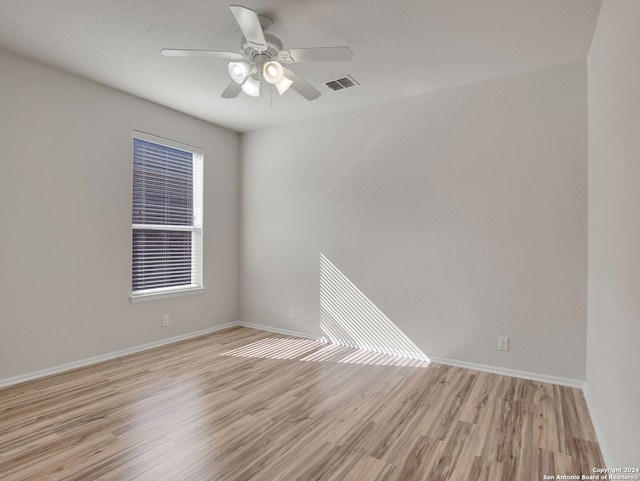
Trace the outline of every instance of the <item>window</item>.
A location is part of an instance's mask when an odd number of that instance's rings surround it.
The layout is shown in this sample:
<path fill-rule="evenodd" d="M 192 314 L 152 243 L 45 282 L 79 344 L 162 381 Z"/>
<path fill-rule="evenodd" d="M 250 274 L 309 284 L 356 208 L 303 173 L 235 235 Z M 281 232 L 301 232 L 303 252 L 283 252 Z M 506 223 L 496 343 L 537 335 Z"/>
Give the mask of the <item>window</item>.
<path fill-rule="evenodd" d="M 203 154 L 202 149 L 135 131 L 133 137 L 133 187 L 132 220 L 132 301 L 151 296 L 168 295 L 180 292 L 202 289 L 202 266 Z"/>

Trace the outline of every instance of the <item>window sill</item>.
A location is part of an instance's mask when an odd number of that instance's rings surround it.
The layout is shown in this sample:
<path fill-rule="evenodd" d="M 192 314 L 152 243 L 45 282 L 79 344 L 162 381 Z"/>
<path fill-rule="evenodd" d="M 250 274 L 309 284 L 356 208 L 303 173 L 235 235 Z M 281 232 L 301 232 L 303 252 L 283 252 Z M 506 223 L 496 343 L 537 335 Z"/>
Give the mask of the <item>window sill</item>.
<path fill-rule="evenodd" d="M 173 289 L 169 290 L 165 289 L 159 290 L 151 290 L 141 293 L 131 294 L 130 299 L 131 303 L 135 303 L 149 301 L 159 299 L 203 293 L 206 289 L 203 287 L 184 287 L 186 288 Z"/>

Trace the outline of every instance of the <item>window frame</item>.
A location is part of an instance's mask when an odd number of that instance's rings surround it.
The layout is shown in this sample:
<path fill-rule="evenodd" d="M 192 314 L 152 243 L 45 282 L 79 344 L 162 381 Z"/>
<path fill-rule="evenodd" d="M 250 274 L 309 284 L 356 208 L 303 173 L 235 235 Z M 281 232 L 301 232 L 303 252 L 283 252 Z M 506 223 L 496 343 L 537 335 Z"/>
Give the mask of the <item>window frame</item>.
<path fill-rule="evenodd" d="M 133 202 L 134 194 L 133 187 L 135 144 L 135 140 L 140 140 L 190 153 L 192 157 L 192 184 L 193 220 L 191 225 L 134 224 L 131 218 L 131 254 L 130 299 L 132 303 L 148 300 L 198 293 L 205 290 L 203 282 L 203 208 L 204 204 L 203 193 L 204 152 L 202 148 L 168 139 L 140 131 L 134 130 L 132 136 L 132 184 L 131 207 L 130 211 L 133 217 Z M 133 290 L 133 282 L 135 274 L 133 262 L 134 246 L 133 239 L 135 230 L 155 230 L 167 232 L 191 232 L 191 283 L 178 285 Z"/>

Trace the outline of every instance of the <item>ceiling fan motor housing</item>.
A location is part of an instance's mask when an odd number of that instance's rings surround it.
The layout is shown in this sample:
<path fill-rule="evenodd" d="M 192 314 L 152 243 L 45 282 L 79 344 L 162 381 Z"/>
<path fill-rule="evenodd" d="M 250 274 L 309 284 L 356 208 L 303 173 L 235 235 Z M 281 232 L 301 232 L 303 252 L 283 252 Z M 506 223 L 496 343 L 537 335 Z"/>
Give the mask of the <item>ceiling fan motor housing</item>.
<path fill-rule="evenodd" d="M 247 40 L 243 37 L 241 44 L 241 52 L 246 57 L 258 61 L 260 56 L 265 55 L 269 60 L 278 59 L 279 53 L 282 48 L 282 43 L 279 38 L 271 34 L 265 32 L 264 35 L 266 42 L 266 48 L 260 48 Z"/>

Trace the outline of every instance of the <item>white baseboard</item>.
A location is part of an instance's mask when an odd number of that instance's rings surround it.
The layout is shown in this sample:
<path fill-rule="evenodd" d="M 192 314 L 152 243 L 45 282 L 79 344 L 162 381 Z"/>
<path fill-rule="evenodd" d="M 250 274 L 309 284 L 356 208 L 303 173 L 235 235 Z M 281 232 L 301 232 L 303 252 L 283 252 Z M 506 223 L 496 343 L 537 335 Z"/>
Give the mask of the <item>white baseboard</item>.
<path fill-rule="evenodd" d="M 463 361 L 429 356 L 427 355 L 428 360 L 432 362 L 497 374 L 560 385 L 584 389 L 584 381 L 523 371 L 509 369 Z M 236 325 L 276 333 L 298 337 L 322 341 L 326 341 L 325 336 L 316 335 L 277 328 L 270 326 L 241 321 L 237 321 Z"/>
<path fill-rule="evenodd" d="M 236 326 L 236 323 L 228 323 L 226 324 L 184 334 L 141 345 L 88 358 L 40 370 L 17 376 L 4 379 L 0 379 L 0 388 L 9 386 L 74 369 L 135 353 L 173 343 L 184 340 L 193 338 Z"/>
<path fill-rule="evenodd" d="M 432 362 L 470 369 L 480 371 L 519 378 L 583 389 L 585 385 L 584 381 L 524 371 L 522 371 L 475 363 L 444 358 L 434 357 L 427 355 L 428 360 Z M 271 332 L 298 337 L 323 341 L 327 339 L 324 336 L 314 335 L 306 333 L 291 331 L 270 326 L 239 321 L 235 325 Z"/>
<path fill-rule="evenodd" d="M 603 467 L 613 468 L 614 467 L 608 446 L 605 441 L 606 438 L 602 429 L 602 425 L 597 418 L 596 411 L 587 383 L 586 382 L 583 391 L 591 419 L 596 435 L 602 456 L 606 466 Z"/>
<path fill-rule="evenodd" d="M 246 327 L 286 335 L 320 341 L 325 341 L 324 336 L 288 330 L 265 325 L 240 321 L 233 322 L 165 339 L 77 361 L 5 379 L 0 379 L 0 387 L 4 387 L 77 368 L 157 347 L 215 332 L 221 330 L 233 327 Z M 577 380 L 503 368 L 450 359 L 427 356 L 430 361 L 443 364 L 486 372 L 537 381 L 579 388 L 584 390 L 585 382 Z"/>
<path fill-rule="evenodd" d="M 270 332 L 313 340 L 321 341 L 323 340 L 323 336 L 300 332 L 277 328 L 270 326 L 252 323 L 241 321 L 237 321 L 234 325 L 241 327 L 245 327 Z"/>
<path fill-rule="evenodd" d="M 32 372 L 4 379 L 0 379 L 0 388 L 6 387 L 82 367 L 150 349 L 184 340 L 193 338 L 233 327 L 245 327 L 292 336 L 322 341 L 322 336 L 276 328 L 269 326 L 238 321 L 217 326 L 140 345 L 76 361 L 71 362 Z"/>
<path fill-rule="evenodd" d="M 479 364 L 471 362 L 428 356 L 432 362 L 470 369 L 496 374 L 519 378 L 529 380 L 554 384 L 582 389 L 584 389 L 584 381 L 574 379 L 517 370 L 488 365 Z"/>

